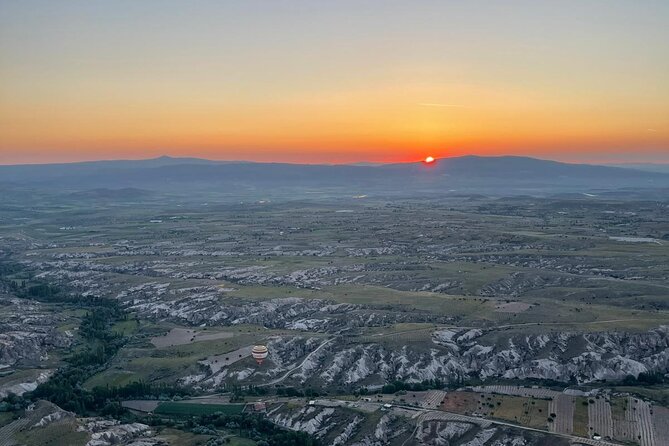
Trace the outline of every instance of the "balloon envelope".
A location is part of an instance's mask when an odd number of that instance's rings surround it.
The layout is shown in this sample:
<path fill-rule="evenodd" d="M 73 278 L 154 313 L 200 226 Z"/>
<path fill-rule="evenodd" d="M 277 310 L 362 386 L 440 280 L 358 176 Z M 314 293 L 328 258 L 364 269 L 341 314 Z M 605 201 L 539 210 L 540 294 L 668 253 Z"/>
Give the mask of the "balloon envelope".
<path fill-rule="evenodd" d="M 262 345 L 257 345 L 253 347 L 252 351 L 252 355 L 253 357 L 259 365 L 262 364 L 263 360 L 268 356 L 268 350 L 266 346 Z"/>

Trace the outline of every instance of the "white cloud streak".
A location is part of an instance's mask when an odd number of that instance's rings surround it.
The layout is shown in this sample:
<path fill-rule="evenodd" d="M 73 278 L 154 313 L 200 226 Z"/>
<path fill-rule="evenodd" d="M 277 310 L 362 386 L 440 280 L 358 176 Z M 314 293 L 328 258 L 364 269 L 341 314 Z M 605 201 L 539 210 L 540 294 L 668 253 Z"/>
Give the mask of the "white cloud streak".
<path fill-rule="evenodd" d="M 455 104 L 435 103 L 420 103 L 417 105 L 428 107 L 435 107 L 456 108 L 471 108 L 466 106 Z"/>

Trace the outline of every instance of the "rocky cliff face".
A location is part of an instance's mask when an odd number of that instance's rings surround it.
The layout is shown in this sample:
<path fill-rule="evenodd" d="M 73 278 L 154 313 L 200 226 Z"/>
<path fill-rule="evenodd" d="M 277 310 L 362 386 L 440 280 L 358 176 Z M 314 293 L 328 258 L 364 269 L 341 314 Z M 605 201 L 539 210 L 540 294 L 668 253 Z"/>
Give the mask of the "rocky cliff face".
<path fill-rule="evenodd" d="M 428 412 L 420 415 L 416 412 L 395 408 L 382 413 L 377 411 L 369 412 L 354 411 L 342 406 L 334 407 L 309 406 L 292 408 L 280 407 L 268 416 L 277 424 L 288 429 L 307 432 L 319 439 L 323 445 L 334 446 L 384 446 L 394 444 L 408 444 L 424 446 L 539 446 L 543 445 L 564 446 L 569 444 L 567 440 L 539 433 L 522 431 L 518 429 L 492 425 L 484 420 L 480 422 L 466 422 L 449 419 L 447 414 L 436 412 Z"/>
<path fill-rule="evenodd" d="M 308 299 L 293 297 L 268 299 L 256 302 L 224 297 L 225 290 L 217 287 L 202 287 L 172 290 L 168 290 L 169 284 L 147 283 L 129 289 L 116 296 L 123 301 L 130 310 L 146 318 L 167 318 L 177 322 L 198 325 L 223 325 L 256 324 L 268 327 L 304 331 L 317 331 L 334 333 L 354 330 L 361 327 L 380 326 L 397 323 L 412 322 L 424 322 L 447 323 L 449 318 L 422 311 L 407 312 L 389 308 L 371 307 L 319 299 Z"/>
<path fill-rule="evenodd" d="M 299 347 L 301 336 L 286 337 L 273 345 L 271 359 L 275 367 L 268 376 L 275 376 L 299 365 L 292 379 L 324 385 L 343 385 L 380 384 L 397 379 L 411 381 L 431 379 L 453 382 L 474 374 L 484 379 L 494 377 L 526 379 L 530 378 L 586 382 L 602 379 L 618 379 L 648 371 L 669 372 L 669 328 L 663 327 L 644 333 L 636 334 L 612 332 L 590 333 L 548 333 L 540 335 L 508 336 L 491 341 L 483 329 L 435 330 L 430 341 L 403 343 L 401 338 L 392 342 L 346 342 L 344 337 L 337 339 L 321 352 L 300 363 L 316 344 Z M 127 290 L 118 297 L 142 317 L 167 319 L 192 324 L 221 325 L 254 324 L 275 328 L 349 336 L 359 332 L 362 327 L 383 326 L 405 322 L 422 322 L 445 323 L 448 319 L 422 311 L 399 311 L 395 308 L 373 308 L 362 305 L 337 303 L 320 299 L 278 298 L 255 302 L 226 298 L 222 302 L 221 289 L 213 287 L 168 291 L 168 284 L 148 283 Z M 229 374 L 253 381 L 254 374 Z"/>
<path fill-rule="evenodd" d="M 368 412 L 354 411 L 334 404 L 334 407 L 310 406 L 298 408 L 290 408 L 282 407 L 270 414 L 269 419 L 278 425 L 288 429 L 306 432 L 319 439 L 323 445 L 342 446 L 359 446 L 386 445 L 399 438 L 407 437 L 413 429 L 411 422 L 404 417 L 400 417 L 390 413 L 386 413 L 380 416 Z"/>
<path fill-rule="evenodd" d="M 398 380 L 417 382 L 432 379 L 454 382 L 474 374 L 483 379 L 494 377 L 548 379 L 565 382 L 573 380 L 583 383 L 601 379 L 618 379 L 648 371 L 669 372 L 669 326 L 664 326 L 657 329 L 637 334 L 611 332 L 591 333 L 554 333 L 530 336 L 512 336 L 503 342 L 490 344 L 485 341 L 485 333 L 481 330 L 438 330 L 433 333 L 431 345 L 402 344 L 392 345 L 381 343 L 349 344 L 342 338 L 337 338 L 320 350 L 304 359 L 320 343 L 316 339 L 299 337 L 275 339 L 270 345 L 272 353 L 269 360 L 272 365 L 268 373 L 273 376 L 297 367 L 290 380 L 322 386 L 345 386 L 356 387 Z M 250 373 L 245 380 L 253 380 L 257 377 Z"/>
<path fill-rule="evenodd" d="M 70 346 L 72 336 L 67 333 L 60 332 L 56 329 L 61 317 L 46 310 L 41 304 L 23 299 L 7 297 L 0 299 L 0 303 L 5 311 L 0 316 L 0 369 L 15 365 L 21 361 L 36 364 L 48 358 L 48 352 L 53 349 Z"/>
<path fill-rule="evenodd" d="M 141 423 L 135 423 L 123 424 L 117 421 L 100 419 L 82 419 L 82 424 L 78 430 L 82 432 L 86 432 L 90 434 L 90 439 L 85 446 L 99 446 L 128 445 L 137 440 L 139 444 L 146 444 L 151 445 L 156 444 L 149 438 L 154 435 L 149 426 Z M 141 440 L 147 440 L 143 443 Z"/>

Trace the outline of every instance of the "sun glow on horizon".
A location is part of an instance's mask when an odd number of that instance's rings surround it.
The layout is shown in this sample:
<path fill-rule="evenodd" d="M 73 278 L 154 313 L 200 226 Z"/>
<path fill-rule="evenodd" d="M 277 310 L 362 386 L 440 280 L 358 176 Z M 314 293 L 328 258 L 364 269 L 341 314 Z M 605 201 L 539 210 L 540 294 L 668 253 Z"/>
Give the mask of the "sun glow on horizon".
<path fill-rule="evenodd" d="M 492 1 L 482 6 L 458 1 L 385 2 L 382 15 L 376 2 L 307 2 L 295 0 L 268 5 L 263 2 L 198 2 L 197 8 L 182 2 L 55 2 L 33 0 L 0 4 L 0 164 L 53 162 L 154 157 L 164 155 L 231 160 L 310 163 L 405 162 L 429 164 L 426 153 L 438 163 L 442 158 L 472 154 L 483 156 L 518 155 L 569 161 L 624 162 L 669 162 L 669 85 L 666 81 L 669 2 L 616 2 L 574 1 L 568 8 L 561 2 L 529 2 L 516 8 Z"/>
<path fill-rule="evenodd" d="M 424 159 L 424 163 L 426 164 L 430 164 L 435 162 L 436 161 L 434 157 L 430 156 L 428 156 Z"/>

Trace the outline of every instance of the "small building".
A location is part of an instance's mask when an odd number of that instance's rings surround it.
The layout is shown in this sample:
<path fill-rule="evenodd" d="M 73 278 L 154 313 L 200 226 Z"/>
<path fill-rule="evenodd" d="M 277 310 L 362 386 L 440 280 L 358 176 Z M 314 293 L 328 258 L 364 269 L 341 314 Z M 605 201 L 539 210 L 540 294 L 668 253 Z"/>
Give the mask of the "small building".
<path fill-rule="evenodd" d="M 249 403 L 245 404 L 244 409 L 243 411 L 249 413 L 266 413 L 267 411 L 267 406 L 265 402 L 259 402 L 261 401 L 257 402 Z"/>

